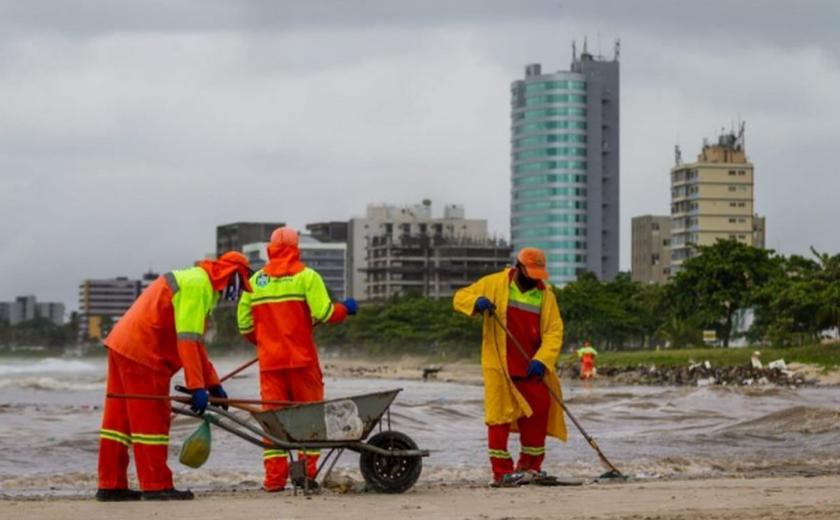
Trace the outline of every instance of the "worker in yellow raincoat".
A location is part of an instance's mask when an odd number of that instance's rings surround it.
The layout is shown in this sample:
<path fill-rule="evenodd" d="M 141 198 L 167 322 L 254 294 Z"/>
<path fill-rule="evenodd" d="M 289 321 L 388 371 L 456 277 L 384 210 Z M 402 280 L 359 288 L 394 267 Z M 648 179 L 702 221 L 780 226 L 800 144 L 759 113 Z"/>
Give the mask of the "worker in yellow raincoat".
<path fill-rule="evenodd" d="M 555 365 L 562 346 L 563 324 L 552 288 L 547 282 L 546 255 L 536 248 L 525 248 L 518 254 L 516 266 L 487 276 L 470 286 L 456 292 L 453 303 L 455 310 L 470 316 L 484 314 L 482 352 L 481 356 L 485 390 L 485 421 L 488 426 L 489 455 L 493 472 L 493 486 L 518 485 L 546 475 L 540 469 L 545 456 L 545 438 L 549 435 L 565 442 L 567 434 L 562 407 L 550 397 L 547 384 L 562 398 Z M 507 448 L 510 431 L 519 431 L 522 449 L 515 467 Z M 526 359 L 489 312 L 494 312 L 533 359 Z"/>

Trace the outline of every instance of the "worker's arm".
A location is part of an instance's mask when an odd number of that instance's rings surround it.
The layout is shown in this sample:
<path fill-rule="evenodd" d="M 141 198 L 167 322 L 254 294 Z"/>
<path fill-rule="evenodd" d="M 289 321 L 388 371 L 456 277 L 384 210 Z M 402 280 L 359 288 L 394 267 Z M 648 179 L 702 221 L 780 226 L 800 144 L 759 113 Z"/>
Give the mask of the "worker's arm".
<path fill-rule="evenodd" d="M 313 320 L 316 322 L 339 323 L 345 320 L 348 314 L 348 308 L 342 303 L 333 303 L 331 299 L 321 276 L 315 270 L 307 269 L 301 274 L 306 277 L 305 283 L 306 291 L 305 297 Z"/>
<path fill-rule="evenodd" d="M 458 290 L 453 297 L 453 306 L 454 310 L 469 316 L 476 315 L 476 303 L 479 298 L 486 297 L 485 293 L 486 289 L 486 276 L 471 285 Z"/>
<path fill-rule="evenodd" d="M 559 356 L 562 347 L 563 333 L 564 326 L 559 311 L 554 293 L 550 286 L 546 285 L 544 301 L 540 316 L 541 334 L 541 345 L 534 357 L 544 365 L 553 369 Z"/>
<path fill-rule="evenodd" d="M 207 357 L 204 341 L 204 336 L 206 325 L 206 319 L 214 304 L 213 291 L 209 283 L 205 284 L 192 283 L 183 285 L 175 295 L 172 302 L 174 311 L 178 353 L 183 366 L 186 388 L 191 389 L 206 388 L 205 373 L 211 378 L 218 382 L 218 378 Z"/>
<path fill-rule="evenodd" d="M 239 301 L 237 309 L 237 322 L 240 334 L 246 338 L 251 343 L 257 345 L 252 309 L 252 294 L 249 292 L 243 292 Z M 251 280 L 251 286 L 254 287 L 256 276 L 256 273 Z"/>

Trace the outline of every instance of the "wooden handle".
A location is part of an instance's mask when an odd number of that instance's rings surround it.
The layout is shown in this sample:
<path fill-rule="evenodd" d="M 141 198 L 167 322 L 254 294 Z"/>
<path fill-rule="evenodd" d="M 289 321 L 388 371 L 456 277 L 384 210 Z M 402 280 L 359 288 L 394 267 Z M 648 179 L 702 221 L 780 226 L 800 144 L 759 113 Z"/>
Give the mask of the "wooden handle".
<path fill-rule="evenodd" d="M 287 406 L 301 403 L 286 401 L 249 399 L 230 399 L 210 397 L 209 402 L 215 405 L 227 405 L 254 413 L 264 411 L 261 409 L 251 405 L 264 405 Z M 155 395 L 107 393 L 107 398 L 133 399 L 160 400 L 168 400 L 186 404 L 190 404 L 190 398 L 185 396 Z"/>

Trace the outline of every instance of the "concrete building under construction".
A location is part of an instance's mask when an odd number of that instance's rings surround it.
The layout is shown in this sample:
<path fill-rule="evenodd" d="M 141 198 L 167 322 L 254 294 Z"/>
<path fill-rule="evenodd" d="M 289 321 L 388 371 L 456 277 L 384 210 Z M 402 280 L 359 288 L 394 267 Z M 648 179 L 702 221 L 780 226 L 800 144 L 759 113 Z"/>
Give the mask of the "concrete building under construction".
<path fill-rule="evenodd" d="M 483 276 L 510 264 L 512 256 L 511 247 L 506 242 L 488 237 L 487 221 L 482 219 L 466 219 L 463 206 L 453 204 L 445 206 L 442 217 L 433 217 L 431 201 L 425 200 L 422 204 L 406 206 L 370 205 L 364 218 L 350 219 L 348 234 L 347 294 L 359 300 L 381 300 L 400 294 L 412 293 L 431 298 L 451 297 L 456 290 Z"/>

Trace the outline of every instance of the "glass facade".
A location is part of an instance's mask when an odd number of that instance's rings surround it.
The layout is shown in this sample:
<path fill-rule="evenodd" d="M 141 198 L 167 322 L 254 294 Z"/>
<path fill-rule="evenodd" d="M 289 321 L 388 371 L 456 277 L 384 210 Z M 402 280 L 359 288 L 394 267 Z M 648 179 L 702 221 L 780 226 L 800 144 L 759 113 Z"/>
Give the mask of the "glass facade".
<path fill-rule="evenodd" d="M 586 136 L 578 134 L 556 134 L 552 135 L 544 135 L 519 139 L 514 140 L 514 148 L 559 142 L 563 142 L 586 143 Z"/>
<path fill-rule="evenodd" d="M 540 82 L 527 84 L 524 89 L 525 93 L 540 92 L 547 90 L 555 90 L 559 89 L 568 90 L 578 90 L 585 91 L 587 85 L 582 81 L 550 81 L 546 82 Z"/>
<path fill-rule="evenodd" d="M 515 134 L 554 130 L 559 129 L 576 129 L 587 130 L 587 123 L 584 121 L 548 121 L 550 122 L 533 123 L 515 127 L 514 132 Z"/>
<path fill-rule="evenodd" d="M 514 179 L 513 183 L 514 187 L 521 186 L 525 186 L 537 184 L 558 183 L 586 183 L 586 175 L 582 174 L 566 174 L 553 174 L 529 176 L 524 176 Z"/>
<path fill-rule="evenodd" d="M 551 282 L 561 286 L 575 279 L 579 271 L 586 267 L 587 233 L 587 171 L 588 138 L 585 106 L 587 102 L 586 83 L 573 73 L 559 73 L 515 82 L 512 91 L 511 131 L 512 193 L 511 238 L 515 251 L 525 247 L 536 247 L 546 252 Z M 559 160 L 543 160 L 555 157 Z"/>
<path fill-rule="evenodd" d="M 530 106 L 562 102 L 567 103 L 577 103 L 586 104 L 586 96 L 582 95 L 568 94 L 556 94 L 554 95 L 548 95 L 529 97 L 525 98 L 525 106 Z"/>
<path fill-rule="evenodd" d="M 586 108 L 576 107 L 560 107 L 556 108 L 529 110 L 517 114 L 517 119 L 537 119 L 549 117 L 564 116 L 571 116 L 586 117 L 587 113 Z"/>

